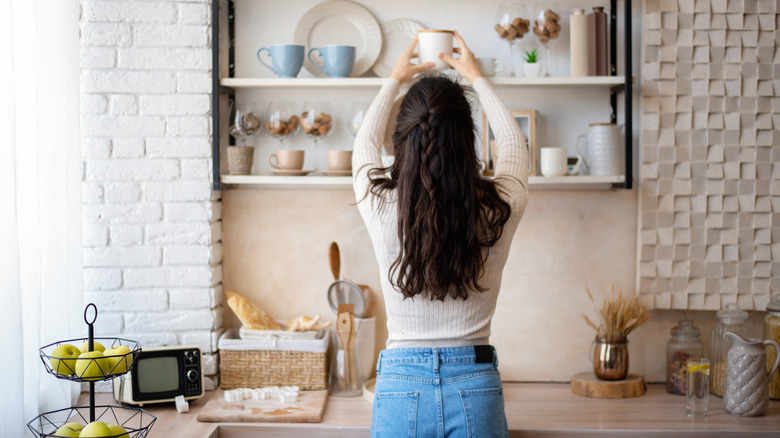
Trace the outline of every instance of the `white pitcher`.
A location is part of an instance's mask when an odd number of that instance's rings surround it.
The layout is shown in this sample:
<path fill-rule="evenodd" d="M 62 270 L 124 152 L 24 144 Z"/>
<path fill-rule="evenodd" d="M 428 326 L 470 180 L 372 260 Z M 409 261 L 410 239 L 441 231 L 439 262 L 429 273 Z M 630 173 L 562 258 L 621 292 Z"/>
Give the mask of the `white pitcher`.
<path fill-rule="evenodd" d="M 777 369 L 780 362 L 780 356 L 776 355 L 776 359 L 769 372 L 767 372 L 767 354 L 764 346 L 772 346 L 777 352 L 780 348 L 777 343 L 771 340 L 765 340 L 745 339 L 732 332 L 724 333 L 733 339 L 733 345 L 728 351 L 726 367 L 726 376 L 723 397 L 726 411 L 734 415 L 747 416 L 756 416 L 763 415 L 769 407 L 769 393 L 768 388 L 769 378 Z"/>
<path fill-rule="evenodd" d="M 620 139 L 623 125 L 618 125 L 611 123 L 590 123 L 587 135 L 580 135 L 577 139 L 577 149 L 584 158 L 584 161 L 590 175 L 599 176 L 613 176 L 623 174 L 624 164 L 624 151 Z M 585 150 L 581 149 L 581 139 L 586 139 L 586 144 Z"/>

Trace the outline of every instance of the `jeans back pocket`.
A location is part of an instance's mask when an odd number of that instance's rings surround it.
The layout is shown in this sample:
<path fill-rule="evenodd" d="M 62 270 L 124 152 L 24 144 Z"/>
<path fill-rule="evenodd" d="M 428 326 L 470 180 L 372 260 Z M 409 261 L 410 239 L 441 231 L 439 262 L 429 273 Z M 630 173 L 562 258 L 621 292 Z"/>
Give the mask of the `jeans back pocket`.
<path fill-rule="evenodd" d="M 418 392 L 414 391 L 408 392 L 388 392 L 375 394 L 373 405 L 374 414 L 373 417 L 371 438 L 376 438 L 387 437 L 396 438 L 407 437 L 412 438 L 416 437 L 418 401 Z"/>
<path fill-rule="evenodd" d="M 465 414 L 468 438 L 485 437 L 508 437 L 508 431 L 504 409 L 504 402 L 502 392 L 502 388 L 488 388 L 484 389 L 461 390 L 460 394 Z"/>

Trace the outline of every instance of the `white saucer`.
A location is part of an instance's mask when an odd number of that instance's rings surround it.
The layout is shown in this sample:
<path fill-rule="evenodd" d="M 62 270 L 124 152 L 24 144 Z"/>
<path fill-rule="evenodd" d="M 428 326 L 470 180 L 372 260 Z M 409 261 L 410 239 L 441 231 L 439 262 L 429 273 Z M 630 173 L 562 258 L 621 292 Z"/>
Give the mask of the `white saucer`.
<path fill-rule="evenodd" d="M 290 170 L 272 169 L 271 171 L 274 175 L 281 176 L 301 176 L 306 175 L 312 172 L 314 170 Z"/>
<path fill-rule="evenodd" d="M 352 171 L 350 170 L 340 170 L 334 171 L 330 170 L 326 171 L 324 170 L 319 171 L 324 175 L 327 176 L 352 176 Z"/>

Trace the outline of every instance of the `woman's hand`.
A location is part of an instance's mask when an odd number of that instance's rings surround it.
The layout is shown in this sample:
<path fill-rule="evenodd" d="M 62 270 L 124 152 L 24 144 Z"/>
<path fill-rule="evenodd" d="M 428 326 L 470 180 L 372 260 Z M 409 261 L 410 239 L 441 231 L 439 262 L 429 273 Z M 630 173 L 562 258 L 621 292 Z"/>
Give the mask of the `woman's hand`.
<path fill-rule="evenodd" d="M 416 65 L 411 63 L 410 60 L 418 57 L 418 53 L 413 52 L 418 42 L 418 38 L 416 36 L 410 46 L 397 58 L 393 69 L 389 77 L 396 79 L 401 83 L 412 79 L 414 75 L 431 68 L 435 65 L 431 62 L 421 65 Z"/>
<path fill-rule="evenodd" d="M 473 84 L 476 79 L 483 76 L 473 54 L 468 48 L 460 35 L 455 30 L 454 35 L 458 43 L 459 47 L 453 49 L 453 52 L 461 54 L 458 59 L 453 58 L 451 55 L 442 53 L 438 57 L 450 65 L 463 77 L 470 83 Z"/>

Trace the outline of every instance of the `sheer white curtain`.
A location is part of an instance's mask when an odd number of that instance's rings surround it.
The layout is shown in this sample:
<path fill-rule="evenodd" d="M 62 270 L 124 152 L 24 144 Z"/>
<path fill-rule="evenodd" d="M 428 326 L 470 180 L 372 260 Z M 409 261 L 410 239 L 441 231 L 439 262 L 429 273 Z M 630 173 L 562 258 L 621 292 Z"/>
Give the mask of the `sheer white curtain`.
<path fill-rule="evenodd" d="M 3 389 L 0 393 L 0 437 L 30 436 L 25 424 L 42 412 L 70 407 L 80 389 L 80 385 L 46 374 L 37 349 L 46 344 L 83 335 L 80 185 L 81 170 L 79 128 L 79 0 L 0 0 L 0 343 L 3 347 L 0 371 Z"/>

